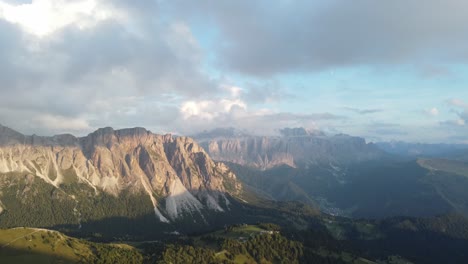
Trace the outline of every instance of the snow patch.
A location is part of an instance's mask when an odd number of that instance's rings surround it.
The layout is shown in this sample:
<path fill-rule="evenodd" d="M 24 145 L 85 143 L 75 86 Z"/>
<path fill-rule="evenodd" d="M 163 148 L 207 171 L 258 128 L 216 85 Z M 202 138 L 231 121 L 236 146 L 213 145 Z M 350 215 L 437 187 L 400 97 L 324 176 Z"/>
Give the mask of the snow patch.
<path fill-rule="evenodd" d="M 169 215 L 173 220 L 183 215 L 181 214 L 185 211 L 190 213 L 199 211 L 203 206 L 185 187 L 182 183 L 178 177 L 170 184 L 170 190 L 169 195 L 166 199 L 166 210 Z"/>

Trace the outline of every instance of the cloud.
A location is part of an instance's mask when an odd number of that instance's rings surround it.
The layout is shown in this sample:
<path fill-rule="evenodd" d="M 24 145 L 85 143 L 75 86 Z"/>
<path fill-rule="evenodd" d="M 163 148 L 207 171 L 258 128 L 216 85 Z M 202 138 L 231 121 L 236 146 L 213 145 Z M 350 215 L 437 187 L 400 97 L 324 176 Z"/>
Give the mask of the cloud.
<path fill-rule="evenodd" d="M 158 16 L 159 11 L 154 1 L 141 1 L 130 5 L 125 1 L 76 0 L 72 1 L 42 0 L 22 3 L 0 1 L 0 76 L 0 91 L 4 96 L 0 97 L 0 122 L 26 133 L 55 133 L 72 132 L 82 134 L 101 126 L 144 126 L 154 129 L 168 129 L 172 119 L 179 116 L 177 105 L 188 98 L 198 99 L 204 97 L 216 96 L 219 87 L 216 81 L 202 71 L 203 54 L 189 27 L 182 21 L 167 21 Z"/>
<path fill-rule="evenodd" d="M 428 116 L 435 117 L 439 115 L 439 110 L 437 108 L 433 107 L 434 108 L 427 109 L 424 111 Z"/>
<path fill-rule="evenodd" d="M 78 131 L 89 130 L 90 128 L 89 124 L 88 124 L 87 120 L 80 118 L 71 118 L 60 116 L 46 115 L 36 117 L 35 120 L 36 126 L 43 126 L 55 130 L 65 130 Z"/>
<path fill-rule="evenodd" d="M 17 24 L 29 33 L 41 37 L 48 35 L 69 25 L 73 24 L 81 29 L 85 29 L 93 26 L 101 21 L 124 16 L 117 10 L 109 7 L 103 8 L 99 1 L 93 0 L 66 1 L 60 0 L 34 0 L 27 3 L 16 3 L 0 2 L 0 17 L 12 23 Z"/>
<path fill-rule="evenodd" d="M 453 125 L 457 126 L 464 127 L 467 122 L 468 124 L 468 103 L 462 100 L 457 98 L 452 98 L 454 99 L 447 100 L 447 104 L 451 106 L 458 108 L 456 109 L 452 109 L 452 112 L 456 114 L 457 118 L 454 120 L 449 120 L 443 123 L 446 125 Z"/>
<path fill-rule="evenodd" d="M 449 105 L 463 108 L 467 108 L 468 106 L 468 104 L 463 101 L 463 100 L 455 98 L 448 100 L 447 102 Z"/>
<path fill-rule="evenodd" d="M 462 12 L 468 8 L 468 2 L 461 0 L 449 0 L 445 1 L 429 0 L 424 2 L 399 0 L 391 1 L 360 0 L 354 1 L 325 0 L 319 1 L 255 1 L 223 1 L 207 0 L 188 3 L 184 1 L 169 1 L 173 13 L 196 20 L 202 16 L 213 24 L 219 33 L 220 38 L 217 42 L 216 51 L 219 64 L 228 69 L 249 75 L 266 77 L 282 73 L 319 71 L 331 68 L 361 65 L 394 65 L 405 64 L 436 65 L 443 63 L 465 63 L 468 58 L 467 46 L 468 42 L 468 17 Z"/>
<path fill-rule="evenodd" d="M 414 101 L 400 100 L 404 93 L 386 90 L 392 83 L 381 83 L 381 76 L 367 80 L 360 69 L 386 66 L 421 66 L 421 72 L 414 79 L 450 74 L 456 63 L 467 64 L 468 18 L 462 11 L 468 7 L 465 1 L 449 0 L 445 1 L 427 0 L 423 5 L 414 1 L 333 0 L 305 1 L 223 1 L 203 0 L 195 2 L 180 1 L 74 0 L 0 0 L 0 122 L 26 133 L 48 134 L 70 132 L 81 135 L 102 126 L 126 127 L 143 126 L 157 132 L 178 132 L 185 134 L 216 127 L 234 126 L 264 133 L 278 128 L 301 126 L 339 132 L 365 133 L 365 124 L 376 117 L 381 121 L 392 119 L 410 123 L 413 116 L 407 114 L 409 106 L 414 107 Z M 449 103 L 453 113 L 453 124 L 460 133 L 468 121 L 467 104 L 461 100 L 452 99 Z M 334 114 L 334 108 L 344 104 L 363 108 L 346 107 L 352 119 Z M 395 85 L 406 84 L 407 76 L 396 70 Z M 366 79 L 359 88 L 355 86 L 358 78 Z M 441 109 L 428 109 L 428 114 L 435 115 Z M 377 109 L 365 104 L 371 98 Z M 322 71 L 331 70 L 335 74 L 329 75 Z M 420 110 L 431 103 L 421 103 Z M 337 67 L 351 68 L 340 71 Z"/>
<path fill-rule="evenodd" d="M 465 123 L 468 123 L 468 110 L 465 109 L 464 111 L 458 114 L 459 115 L 459 119 L 457 120 L 457 124 L 460 125 L 465 125 Z"/>
<path fill-rule="evenodd" d="M 467 119 L 465 118 L 455 118 L 457 119 L 443 121 L 438 124 L 443 128 L 448 129 L 449 129 L 452 135 L 453 134 L 457 134 L 462 137 L 466 137 L 464 138 L 468 139 L 468 137 L 464 136 L 466 133 L 466 127 Z"/>
<path fill-rule="evenodd" d="M 314 129 L 327 131 L 332 123 L 346 121 L 345 117 L 339 116 L 329 113 L 322 113 L 302 114 L 283 112 L 276 113 L 268 110 L 249 111 L 236 105 L 230 111 L 215 115 L 205 115 L 205 112 L 198 115 L 192 115 L 184 120 L 185 125 L 179 124 L 179 133 L 184 134 L 192 134 L 196 132 L 213 129 L 221 127 L 235 127 L 253 134 L 264 135 L 275 135 L 278 130 L 285 127 L 305 127 L 310 129 Z"/>
<path fill-rule="evenodd" d="M 346 117 L 337 115 L 330 113 L 316 113 L 304 114 L 274 111 L 270 109 L 250 109 L 249 103 L 243 100 L 245 89 L 235 86 L 223 85 L 224 95 L 218 98 L 210 100 L 188 100 L 182 103 L 179 109 L 181 119 L 175 121 L 174 125 L 178 130 L 177 132 L 183 134 L 193 134 L 196 132 L 222 127 L 234 127 L 248 131 L 251 133 L 264 135 L 267 134 L 274 134 L 279 128 L 303 126 L 314 129 L 325 128 L 321 126 L 333 122 L 342 122 L 346 120 Z"/>
<path fill-rule="evenodd" d="M 381 112 L 384 110 L 380 109 L 362 109 L 350 107 L 344 107 L 344 109 L 355 113 L 363 115 L 367 114 L 371 114 Z"/>
<path fill-rule="evenodd" d="M 440 121 L 440 125 L 445 126 L 454 127 L 454 126 L 458 127 L 462 127 L 465 126 L 465 120 L 461 118 L 460 118 L 453 120 L 449 120 L 441 122 Z"/>
<path fill-rule="evenodd" d="M 222 115 L 229 114 L 235 109 L 240 110 L 246 110 L 246 104 L 239 99 L 222 99 L 218 101 L 211 100 L 193 101 L 187 101 L 183 103 L 180 110 L 182 115 L 185 120 L 195 117 L 199 119 L 212 120 Z"/>

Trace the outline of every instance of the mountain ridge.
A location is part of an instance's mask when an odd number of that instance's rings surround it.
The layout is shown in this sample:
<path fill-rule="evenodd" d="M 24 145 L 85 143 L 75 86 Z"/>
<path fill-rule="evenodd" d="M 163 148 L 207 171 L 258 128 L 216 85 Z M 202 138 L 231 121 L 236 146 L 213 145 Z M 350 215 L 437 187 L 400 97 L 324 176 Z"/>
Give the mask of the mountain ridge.
<path fill-rule="evenodd" d="M 283 165 L 287 165 L 293 167 L 306 167 L 310 165 L 321 164 L 345 164 L 372 160 L 387 157 L 387 154 L 372 143 L 367 143 L 363 138 L 340 134 L 329 136 L 319 131 L 310 131 L 303 128 L 287 128 L 280 130 L 280 135 L 276 136 L 264 136 L 230 133 L 224 133 L 226 136 L 219 136 L 215 133 L 222 130 L 220 129 L 193 136 L 214 160 L 229 162 L 261 169 L 267 169 Z"/>
<path fill-rule="evenodd" d="M 142 193 L 148 196 L 153 204 L 156 217 L 162 222 L 169 222 L 177 220 L 185 214 L 201 214 L 204 209 L 222 212 L 229 209 L 229 201 L 226 195 L 237 195 L 243 187 L 237 181 L 236 177 L 224 164 L 212 161 L 205 151 L 193 139 L 186 137 L 175 137 L 169 134 L 159 135 L 140 127 L 116 130 L 110 127 L 101 128 L 83 137 L 76 137 L 70 134 L 56 135 L 51 137 L 27 136 L 7 127 L 0 126 L 0 174 L 9 174 L 13 173 L 37 177 L 58 189 L 71 182 L 83 184 L 94 190 L 95 194 L 104 193 L 117 197 L 123 192 Z M 7 205 L 2 205 L 2 212 L 9 209 Z"/>

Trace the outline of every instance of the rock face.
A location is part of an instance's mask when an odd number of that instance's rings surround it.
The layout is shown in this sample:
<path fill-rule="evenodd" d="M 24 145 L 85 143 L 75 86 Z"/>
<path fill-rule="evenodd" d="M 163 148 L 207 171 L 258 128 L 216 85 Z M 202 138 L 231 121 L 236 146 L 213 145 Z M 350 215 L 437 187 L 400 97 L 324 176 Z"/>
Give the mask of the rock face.
<path fill-rule="evenodd" d="M 302 128 L 287 128 L 280 131 L 282 136 L 250 136 L 243 134 L 235 137 L 236 133 L 224 133 L 218 136 L 213 132 L 194 136 L 200 143 L 214 160 L 225 161 L 239 164 L 261 169 L 267 169 L 281 165 L 286 165 L 294 167 L 298 167 L 316 164 L 330 164 L 340 165 L 377 159 L 382 157 L 386 154 L 371 143 L 366 143 L 364 139 L 341 134 L 333 136 L 327 136 L 322 133 L 313 131 L 308 131 Z M 226 134 L 235 136 L 225 136 Z"/>
<path fill-rule="evenodd" d="M 236 180 L 236 176 L 222 163 L 213 162 L 204 150 L 192 138 L 153 134 L 143 128 L 116 130 L 109 128 L 102 128 L 85 137 L 79 138 L 69 135 L 61 135 L 50 137 L 27 136 L 0 125 L 0 174 L 17 173 L 38 177 L 59 190 L 64 183 L 72 181 L 83 183 L 94 189 L 96 194 L 103 192 L 118 197 L 122 192 L 143 193 L 149 196 L 153 204 L 156 216 L 163 222 L 175 220 L 184 214 L 209 210 L 222 211 L 227 210 L 229 202 L 225 194 L 236 195 L 241 191 L 241 186 Z"/>

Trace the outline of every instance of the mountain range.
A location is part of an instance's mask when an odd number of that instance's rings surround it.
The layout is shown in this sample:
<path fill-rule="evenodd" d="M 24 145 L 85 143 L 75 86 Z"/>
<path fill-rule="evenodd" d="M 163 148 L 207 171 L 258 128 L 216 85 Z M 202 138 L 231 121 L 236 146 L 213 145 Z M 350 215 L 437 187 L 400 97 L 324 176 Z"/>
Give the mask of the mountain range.
<path fill-rule="evenodd" d="M 0 133 L 0 225 L 8 227 L 22 225 L 36 226 L 79 225 L 83 222 L 115 217 L 135 218 L 153 216 L 150 221 L 156 225 L 173 224 L 184 220 L 185 216 L 190 216 L 191 221 L 202 223 L 207 221 L 207 215 L 229 211 L 232 197 L 238 196 L 242 191 L 242 186 L 228 167 L 222 163 L 212 161 L 205 151 L 191 138 L 154 134 L 142 128 L 115 130 L 111 128 L 102 128 L 84 137 L 77 137 L 70 135 L 59 135 L 51 137 L 27 136 L 1 125 Z"/>
<path fill-rule="evenodd" d="M 310 131 L 303 128 L 287 128 L 280 130 L 280 135 L 276 136 L 261 136 L 251 135 L 233 128 L 210 130 L 193 136 L 214 160 L 229 162 L 263 170 L 285 165 L 292 167 L 306 167 L 321 164 L 346 165 L 385 158 L 389 155 L 372 143 L 367 143 L 363 138 L 350 136 L 343 134 L 328 136 L 319 131 Z"/>
<path fill-rule="evenodd" d="M 276 136 L 253 135 L 232 128 L 207 131 L 191 137 L 155 134 L 143 128 L 120 129 L 102 128 L 82 138 L 67 134 L 47 137 L 25 135 L 0 125 L 0 227 L 4 236 L 0 250 L 0 260 L 17 260 L 27 256 L 36 258 L 75 262 L 80 261 L 95 263 L 111 259 L 116 263 L 152 263 L 157 260 L 163 263 L 199 258 L 202 264 L 209 258 L 215 263 L 234 263 L 239 260 L 263 263 L 267 260 L 273 263 L 280 259 L 287 262 L 370 263 L 439 263 L 445 260 L 456 263 L 466 259 L 468 200 L 468 163 L 458 155 L 411 156 L 388 152 L 378 144 L 368 143 L 362 138 L 345 135 L 332 135 L 300 128 L 285 128 Z M 55 250 L 63 250 L 63 255 L 56 255 Z M 124 245 L 130 240 L 134 246 Z M 95 241 L 115 243 L 100 244 Z"/>
<path fill-rule="evenodd" d="M 225 162 L 246 185 L 254 189 L 256 193 L 277 201 L 299 201 L 318 207 L 325 213 L 350 217 L 381 218 L 399 216 L 409 216 L 424 217 L 456 212 L 468 215 L 468 197 L 462 189 L 468 188 L 468 165 L 462 158 L 464 145 L 436 145 L 401 143 L 391 145 L 387 143 L 368 143 L 362 138 L 340 134 L 331 136 L 318 131 L 309 131 L 303 128 L 288 128 L 280 130 L 280 134 L 275 136 L 263 136 L 253 135 L 231 128 L 211 130 L 194 136 L 214 160 Z"/>

